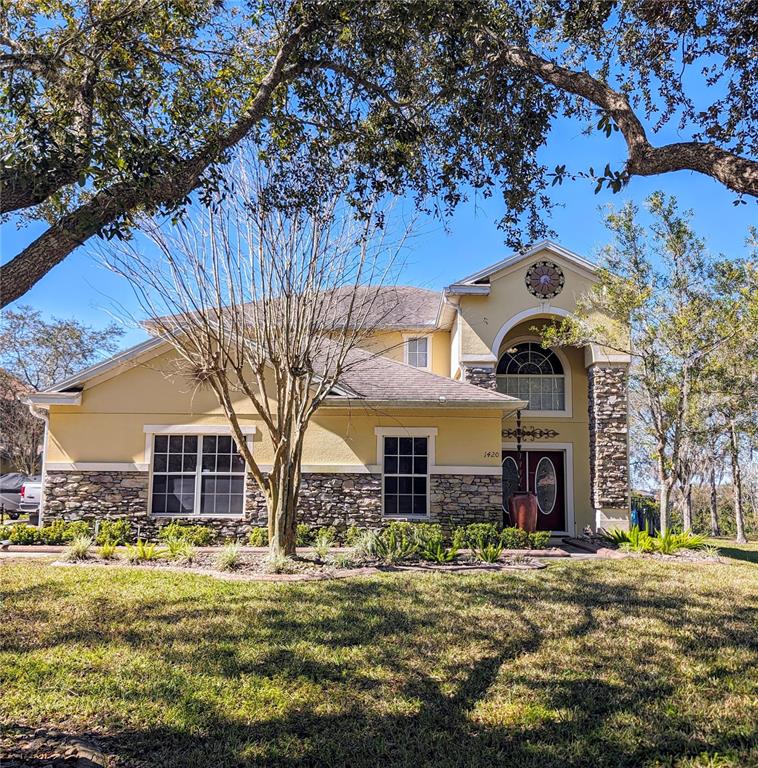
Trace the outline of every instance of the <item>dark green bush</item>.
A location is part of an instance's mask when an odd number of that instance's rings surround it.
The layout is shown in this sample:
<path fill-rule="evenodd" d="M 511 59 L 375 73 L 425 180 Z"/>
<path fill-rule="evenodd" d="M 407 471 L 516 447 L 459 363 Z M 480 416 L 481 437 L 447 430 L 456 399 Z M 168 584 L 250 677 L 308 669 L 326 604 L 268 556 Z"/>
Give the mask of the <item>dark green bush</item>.
<path fill-rule="evenodd" d="M 251 529 L 248 538 L 248 542 L 250 546 L 257 547 L 264 547 L 268 545 L 268 529 L 265 527 L 255 527 Z"/>
<path fill-rule="evenodd" d="M 352 524 L 352 526 L 348 527 L 343 537 L 344 544 L 348 547 L 353 547 L 357 545 L 361 539 L 364 529 Z"/>
<path fill-rule="evenodd" d="M 23 545 L 31 545 L 41 542 L 40 531 L 37 527 L 21 523 L 17 523 L 9 527 L 8 538 L 12 544 Z"/>
<path fill-rule="evenodd" d="M 456 528 L 453 535 L 453 546 L 460 548 L 469 548 L 471 549 L 484 547 L 490 544 L 496 544 L 500 543 L 500 533 L 497 525 L 493 523 L 473 523 L 466 526 Z"/>
<path fill-rule="evenodd" d="M 444 541 L 444 535 L 440 524 L 424 523 L 411 523 L 414 537 L 420 549 L 428 547 L 434 548 L 438 545 L 442 545 Z"/>
<path fill-rule="evenodd" d="M 304 523 L 301 523 L 296 525 L 296 546 L 302 547 L 310 545 L 313 541 L 314 533 L 309 525 Z"/>
<path fill-rule="evenodd" d="M 106 520 L 99 521 L 98 529 L 97 544 L 102 545 L 106 544 L 119 545 L 123 545 L 132 541 L 131 523 L 126 519 L 110 520 Z"/>
<path fill-rule="evenodd" d="M 76 538 L 89 536 L 90 530 L 88 523 L 84 521 L 79 521 L 67 522 L 63 520 L 56 520 L 38 530 L 40 539 L 45 545 L 59 545 L 68 543 L 72 541 Z"/>
<path fill-rule="evenodd" d="M 526 549 L 530 548 L 530 534 L 525 530 L 515 527 L 507 527 L 502 530 L 500 536 L 500 541 L 504 549 Z"/>
<path fill-rule="evenodd" d="M 167 525 L 163 526 L 158 533 L 159 540 L 164 541 L 171 539 L 176 539 L 185 541 L 195 546 L 207 546 L 212 542 L 214 534 L 213 530 L 207 526 L 197 525 L 183 524 L 177 521 L 173 521 Z"/>
<path fill-rule="evenodd" d="M 530 534 L 530 547 L 534 549 L 544 549 L 548 547 L 551 535 L 550 531 L 537 531 Z"/>

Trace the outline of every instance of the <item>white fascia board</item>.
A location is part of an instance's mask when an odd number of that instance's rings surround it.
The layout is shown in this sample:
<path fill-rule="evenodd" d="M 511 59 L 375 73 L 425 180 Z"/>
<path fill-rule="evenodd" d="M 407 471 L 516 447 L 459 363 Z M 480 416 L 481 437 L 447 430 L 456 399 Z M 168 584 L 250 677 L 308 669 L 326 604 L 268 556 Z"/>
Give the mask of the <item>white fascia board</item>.
<path fill-rule="evenodd" d="M 513 411 L 526 408 L 528 402 L 511 398 L 507 400 L 451 400 L 447 399 L 439 400 L 397 400 L 375 399 L 335 400 L 324 400 L 319 407 L 337 409 L 353 409 L 360 407 L 371 410 L 379 407 L 401 409 L 409 408 L 426 409 L 444 408 L 453 409 L 457 408 L 466 409 L 492 409 Z"/>
<path fill-rule="evenodd" d="M 167 342 L 161 337 L 154 337 L 119 353 L 107 360 L 89 367 L 66 379 L 52 386 L 49 391 L 59 392 L 74 386 L 82 384 L 114 368 L 124 364 L 145 353 L 153 350 Z"/>
<path fill-rule="evenodd" d="M 462 281 L 446 287 L 444 290 L 444 296 L 482 295 L 486 296 L 490 294 L 491 290 L 491 286 L 488 284 L 479 284 L 469 285 Z"/>
<path fill-rule="evenodd" d="M 496 356 L 492 353 L 480 354 L 474 354 L 469 353 L 461 355 L 460 363 L 476 364 L 478 363 L 491 365 L 495 365 L 498 361 Z"/>
<path fill-rule="evenodd" d="M 81 404 L 81 392 L 42 392 L 25 396 L 22 400 L 24 403 L 44 408 L 53 405 L 72 405 L 77 406 Z"/>
<path fill-rule="evenodd" d="M 142 427 L 145 434 L 203 434 L 207 435 L 226 434 L 231 434 L 231 427 L 227 425 L 187 424 L 147 424 Z M 243 435 L 251 435 L 256 434 L 257 429 L 255 425 L 239 427 Z"/>
<path fill-rule="evenodd" d="M 455 286 L 472 283 L 489 276 L 507 267 L 532 257 L 544 250 L 550 251 L 583 269 L 593 274 L 597 272 L 597 265 L 569 250 L 550 240 L 544 240 L 531 246 L 525 251 L 509 255 L 504 259 L 456 282 Z"/>

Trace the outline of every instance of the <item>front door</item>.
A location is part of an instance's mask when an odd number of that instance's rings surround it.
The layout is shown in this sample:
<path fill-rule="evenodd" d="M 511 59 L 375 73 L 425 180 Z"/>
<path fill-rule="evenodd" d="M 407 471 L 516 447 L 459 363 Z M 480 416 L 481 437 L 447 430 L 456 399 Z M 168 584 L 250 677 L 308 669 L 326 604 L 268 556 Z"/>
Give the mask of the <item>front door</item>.
<path fill-rule="evenodd" d="M 566 531 L 565 511 L 566 507 L 565 492 L 565 455 L 564 451 L 529 450 L 523 452 L 522 467 L 519 466 L 519 454 L 515 451 L 502 451 L 503 502 L 504 508 L 507 512 L 509 497 L 518 490 L 520 485 L 519 481 L 520 471 L 525 473 L 527 490 L 537 494 L 538 513 L 537 530 Z"/>

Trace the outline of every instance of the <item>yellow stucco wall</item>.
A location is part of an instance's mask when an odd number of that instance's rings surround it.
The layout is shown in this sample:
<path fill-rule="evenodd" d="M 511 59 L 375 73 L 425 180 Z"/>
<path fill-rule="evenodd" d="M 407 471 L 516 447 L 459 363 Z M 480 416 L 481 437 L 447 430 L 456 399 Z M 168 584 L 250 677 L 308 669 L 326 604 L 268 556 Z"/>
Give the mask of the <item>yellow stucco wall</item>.
<path fill-rule="evenodd" d="M 50 413 L 47 462 L 122 462 L 143 463 L 145 459 L 145 424 L 226 425 L 225 420 L 212 392 L 195 386 L 176 372 L 175 358 L 169 352 L 84 389 L 80 406 L 51 406 Z M 501 417 L 498 410 L 436 408 L 432 410 L 399 408 L 368 411 L 362 407 L 351 409 L 321 409 L 314 418 L 305 441 L 304 460 L 305 465 L 371 465 L 377 462 L 374 427 L 434 427 L 438 429 L 436 463 L 440 465 L 499 466 L 498 456 L 485 456 L 499 450 Z M 258 427 L 254 440 L 254 455 L 263 464 L 271 463 L 272 453 L 263 424 L 254 411 L 251 403 L 239 396 L 237 411 L 244 425 Z"/>
<path fill-rule="evenodd" d="M 436 331 L 429 334 L 391 331 L 375 333 L 360 345 L 365 349 L 401 363 L 405 361 L 405 341 L 407 336 L 420 336 L 425 335 L 431 337 L 431 372 L 446 377 L 450 377 L 450 333 L 446 331 Z"/>
<path fill-rule="evenodd" d="M 553 307 L 570 312 L 574 310 L 577 299 L 591 287 L 592 279 L 585 271 L 550 251 L 542 251 L 529 259 L 500 271 L 490 276 L 491 288 L 489 296 L 462 296 L 460 300 L 461 353 L 479 355 L 491 352 L 495 338 L 505 323 L 518 314 L 527 310 L 544 311 L 548 315 Z M 562 268 L 566 282 L 561 293 L 550 301 L 548 306 L 543 307 L 540 301 L 527 290 L 525 283 L 526 272 L 533 263 L 544 259 L 552 261 Z"/>

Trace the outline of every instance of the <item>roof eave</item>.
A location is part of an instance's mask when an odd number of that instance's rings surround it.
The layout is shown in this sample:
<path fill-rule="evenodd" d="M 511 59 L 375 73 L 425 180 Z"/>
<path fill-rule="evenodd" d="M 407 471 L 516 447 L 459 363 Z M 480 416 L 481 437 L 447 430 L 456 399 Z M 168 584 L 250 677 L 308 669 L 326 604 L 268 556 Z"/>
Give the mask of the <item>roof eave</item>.
<path fill-rule="evenodd" d="M 403 400 L 359 398 L 326 398 L 319 407 L 336 408 L 353 408 L 361 406 L 368 408 L 382 407 L 399 408 L 435 408 L 494 409 L 512 412 L 526 408 L 528 402 L 514 399 L 506 400 L 495 399 L 489 400 Z"/>

